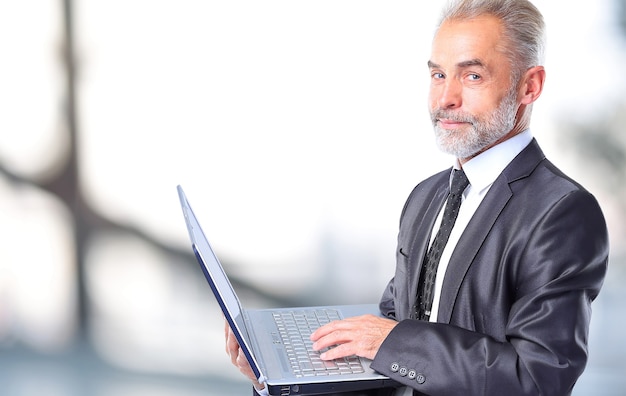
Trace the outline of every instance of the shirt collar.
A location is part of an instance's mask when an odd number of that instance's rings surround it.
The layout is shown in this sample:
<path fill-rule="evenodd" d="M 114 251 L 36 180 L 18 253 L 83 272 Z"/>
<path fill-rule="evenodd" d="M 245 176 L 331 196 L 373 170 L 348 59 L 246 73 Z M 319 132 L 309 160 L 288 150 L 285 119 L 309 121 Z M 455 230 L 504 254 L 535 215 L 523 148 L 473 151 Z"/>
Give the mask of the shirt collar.
<path fill-rule="evenodd" d="M 533 137 L 529 128 L 522 132 L 502 142 L 471 159 L 463 165 L 463 169 L 470 183 L 472 190 L 481 191 L 492 184 L 495 180 L 511 161 L 532 141 Z M 453 168 L 459 169 L 459 164 L 457 159 Z"/>

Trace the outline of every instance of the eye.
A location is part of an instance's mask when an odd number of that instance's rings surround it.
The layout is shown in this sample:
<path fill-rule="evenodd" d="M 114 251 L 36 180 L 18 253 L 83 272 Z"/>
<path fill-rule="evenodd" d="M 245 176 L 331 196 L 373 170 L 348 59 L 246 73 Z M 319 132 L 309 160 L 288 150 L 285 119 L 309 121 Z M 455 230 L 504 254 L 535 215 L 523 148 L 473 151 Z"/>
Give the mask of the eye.
<path fill-rule="evenodd" d="M 481 76 L 473 73 L 468 75 L 468 79 L 472 81 L 477 81 L 481 80 Z"/>
<path fill-rule="evenodd" d="M 431 75 L 433 79 L 444 79 L 445 77 L 443 73 L 435 72 L 434 71 Z"/>

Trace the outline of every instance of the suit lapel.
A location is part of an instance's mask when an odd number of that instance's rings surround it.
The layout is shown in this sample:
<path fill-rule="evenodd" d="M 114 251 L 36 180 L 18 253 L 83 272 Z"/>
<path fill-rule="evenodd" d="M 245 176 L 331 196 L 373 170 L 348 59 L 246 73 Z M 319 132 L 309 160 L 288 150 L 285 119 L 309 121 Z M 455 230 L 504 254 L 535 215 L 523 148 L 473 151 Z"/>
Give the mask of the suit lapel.
<path fill-rule="evenodd" d="M 492 186 L 464 231 L 451 257 L 445 276 L 441 293 L 438 315 L 438 322 L 449 324 L 455 302 L 462 283 L 479 250 L 508 201 L 514 196 L 509 183 L 528 177 L 540 162 L 545 157 L 534 138 L 531 143 L 508 165 Z"/>
<path fill-rule="evenodd" d="M 426 253 L 429 246 L 430 238 L 437 216 L 441 209 L 449 192 L 449 172 L 445 178 L 445 183 L 440 184 L 437 188 L 429 205 L 414 235 L 414 239 L 411 244 L 411 249 L 409 256 L 411 260 L 408 267 L 408 271 L 411 271 L 408 277 L 409 284 L 407 288 L 409 305 L 411 311 L 416 301 L 419 278 Z M 412 311 L 408 313 L 412 316 Z"/>
<path fill-rule="evenodd" d="M 505 181 L 501 181 L 493 185 L 463 233 L 450 259 L 450 263 L 446 271 L 441 293 L 438 316 L 438 322 L 449 323 L 456 298 L 462 282 L 475 257 L 502 210 L 513 194 Z"/>

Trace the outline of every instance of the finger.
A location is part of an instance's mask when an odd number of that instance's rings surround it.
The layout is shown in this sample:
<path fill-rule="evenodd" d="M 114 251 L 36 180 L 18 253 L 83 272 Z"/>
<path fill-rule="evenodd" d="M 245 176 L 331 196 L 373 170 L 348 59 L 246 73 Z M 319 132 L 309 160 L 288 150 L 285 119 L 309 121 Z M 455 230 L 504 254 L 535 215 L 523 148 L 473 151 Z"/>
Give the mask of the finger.
<path fill-rule="evenodd" d="M 333 321 L 325 325 L 320 327 L 315 331 L 311 334 L 310 339 L 315 342 L 321 338 L 326 336 L 343 328 L 349 327 L 350 323 L 347 319 L 345 320 L 339 320 Z"/>
<path fill-rule="evenodd" d="M 239 353 L 240 347 L 232 331 L 228 331 L 228 337 L 226 342 L 227 346 L 227 353 L 231 359 L 231 361 L 234 365 L 236 362 L 236 360 Z"/>
<path fill-rule="evenodd" d="M 230 355 L 229 346 L 229 341 L 228 343 L 229 335 L 229 327 L 227 322 L 225 320 L 224 323 L 224 333 L 225 345 L 225 349 L 227 354 Z"/>
<path fill-rule="evenodd" d="M 392 320 L 379 318 L 371 315 L 355 318 L 350 318 L 340 322 L 335 323 L 331 332 L 323 336 L 313 343 L 314 350 L 321 350 L 335 345 L 335 347 L 323 354 L 322 359 L 327 360 L 353 355 L 361 356 L 373 359 L 377 353 L 382 343 L 397 322 Z"/>
<path fill-rule="evenodd" d="M 243 352 L 240 347 L 236 359 L 237 366 L 240 370 L 246 374 L 250 374 L 252 371 L 248 361 L 247 360 L 244 353 Z"/>
<path fill-rule="evenodd" d="M 348 330 L 365 326 L 369 322 L 378 318 L 372 315 L 362 315 L 364 316 L 351 317 L 341 320 L 336 320 L 329 323 L 319 328 L 311 334 L 311 340 L 314 341 L 332 332 L 339 330 Z"/>
<path fill-rule="evenodd" d="M 334 327 L 330 327 L 334 323 L 332 322 L 330 323 L 320 327 L 313 332 L 310 336 L 310 340 L 315 342 L 316 341 L 325 336 L 333 331 L 334 331 Z"/>
<path fill-rule="evenodd" d="M 242 350 L 240 348 L 237 360 L 237 366 L 242 373 L 252 381 L 256 389 L 262 389 L 265 385 L 260 384 L 257 379 L 249 363 Z"/>
<path fill-rule="evenodd" d="M 348 342 L 352 340 L 348 333 L 341 330 L 337 330 L 322 337 L 314 342 L 312 346 L 314 350 L 318 351 L 322 350 L 326 348 L 334 347 L 341 344 Z"/>
<path fill-rule="evenodd" d="M 355 348 L 355 343 L 349 342 L 331 348 L 324 352 L 319 355 L 322 360 L 331 360 L 338 359 L 350 356 L 357 355 L 357 352 Z"/>
<path fill-rule="evenodd" d="M 345 343 L 354 340 L 362 330 L 362 329 L 367 327 L 363 317 L 357 317 L 353 318 L 349 318 L 344 320 L 334 321 L 324 326 L 320 327 L 317 331 L 312 334 L 310 338 L 314 342 L 313 346 L 315 350 L 323 349 L 332 346 Z"/>

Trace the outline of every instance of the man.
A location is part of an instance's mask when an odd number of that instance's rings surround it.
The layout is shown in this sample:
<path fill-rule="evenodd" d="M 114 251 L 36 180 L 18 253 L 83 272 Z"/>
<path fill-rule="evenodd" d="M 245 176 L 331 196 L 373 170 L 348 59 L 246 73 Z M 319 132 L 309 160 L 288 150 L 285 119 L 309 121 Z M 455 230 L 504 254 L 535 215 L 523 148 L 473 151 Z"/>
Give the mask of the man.
<path fill-rule="evenodd" d="M 365 316 L 333 322 L 317 330 L 311 337 L 316 349 L 332 348 L 321 355 L 325 360 L 354 354 L 372 359 L 372 367 L 406 387 L 395 394 L 434 395 L 568 395 L 586 365 L 591 303 L 599 293 L 607 267 L 608 239 L 604 218 L 594 197 L 548 162 L 529 129 L 532 106 L 541 94 L 546 75 L 542 63 L 544 27 L 542 14 L 527 0 L 459 0 L 447 7 L 434 38 L 428 64 L 431 76 L 430 109 L 439 148 L 457 158 L 452 168 L 422 181 L 410 195 L 401 216 L 398 242 L 396 272 L 384 293 L 379 307 L 386 318 Z M 238 346 L 227 331 L 227 349 L 234 363 L 249 375 L 246 361 L 237 358 Z M 460 208 L 453 208 L 455 200 L 461 202 Z M 458 187 L 458 179 L 468 179 Z"/>

